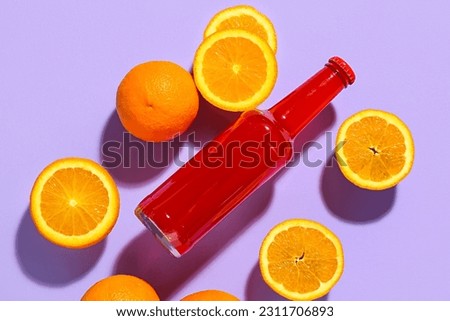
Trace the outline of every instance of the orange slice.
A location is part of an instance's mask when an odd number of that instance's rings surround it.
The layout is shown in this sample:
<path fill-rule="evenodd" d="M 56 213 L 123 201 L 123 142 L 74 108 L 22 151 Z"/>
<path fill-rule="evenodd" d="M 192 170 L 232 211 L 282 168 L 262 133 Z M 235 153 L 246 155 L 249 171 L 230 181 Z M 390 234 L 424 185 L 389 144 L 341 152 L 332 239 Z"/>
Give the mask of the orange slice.
<path fill-rule="evenodd" d="M 212 104 L 222 109 L 232 111 L 244 111 L 254 109 L 269 96 L 275 84 L 277 76 L 277 63 L 273 52 L 265 41 L 249 32 L 241 30 L 229 30 L 216 33 L 205 39 L 199 47 L 195 56 L 193 69 L 195 82 L 202 96 Z"/>
<path fill-rule="evenodd" d="M 359 112 L 345 120 L 338 130 L 336 154 L 339 166 L 344 176 L 354 184 L 362 188 L 374 190 L 383 190 L 394 186 L 407 176 L 411 170 L 414 158 L 414 145 L 411 133 L 407 126 L 396 116 L 385 111 L 369 109 Z"/>
<path fill-rule="evenodd" d="M 69 248 L 84 248 L 97 243 L 106 237 L 117 221 L 119 209 L 119 193 L 114 181 L 106 170 L 94 161 L 81 158 L 64 158 L 56 161 L 47 166 L 40 174 L 34 184 L 30 198 L 30 209 L 32 219 L 38 230 L 46 239 L 55 244 Z"/>
<path fill-rule="evenodd" d="M 304 219 L 290 219 L 275 226 L 265 237 L 260 250 L 259 259 L 260 268 L 262 276 L 267 285 L 280 295 L 291 300 L 313 300 L 326 295 L 338 281 L 342 274 L 344 265 L 343 249 L 339 240 L 328 228 L 316 222 Z"/>
<path fill-rule="evenodd" d="M 205 38 L 219 31 L 235 29 L 239 29 L 247 31 L 258 36 L 267 42 L 273 51 L 276 52 L 277 48 L 277 39 L 275 29 L 272 23 L 268 17 L 249 5 L 240 5 L 228 8 L 217 13 L 209 22 L 204 32 L 204 36 Z"/>

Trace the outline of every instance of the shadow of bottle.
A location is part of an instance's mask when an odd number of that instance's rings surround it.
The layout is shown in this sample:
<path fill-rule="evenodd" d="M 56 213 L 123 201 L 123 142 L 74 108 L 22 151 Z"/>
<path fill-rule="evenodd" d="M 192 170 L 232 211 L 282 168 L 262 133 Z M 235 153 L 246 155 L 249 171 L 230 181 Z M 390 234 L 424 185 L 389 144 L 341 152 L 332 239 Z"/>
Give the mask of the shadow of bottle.
<path fill-rule="evenodd" d="M 122 273 L 136 275 L 146 280 L 155 287 L 162 300 L 168 300 L 184 284 L 204 267 L 211 260 L 231 243 L 233 239 L 258 217 L 264 213 L 265 209 L 270 203 L 276 176 L 256 191 L 238 207 L 222 222 L 216 227 L 189 252 L 179 259 L 172 257 L 153 237 L 150 232 L 146 231 L 140 234 L 125 247 L 117 259 L 113 274 Z M 240 114 L 223 111 L 213 106 L 200 97 L 200 107 L 199 114 L 189 130 L 181 136 L 182 141 L 187 141 L 193 143 L 201 143 L 199 147 L 212 139 L 232 123 Z M 328 106 L 327 110 L 314 119 L 296 142 L 307 142 L 319 136 L 323 131 L 334 123 L 335 117 L 333 106 Z M 193 137 L 192 133 L 196 133 Z"/>
<path fill-rule="evenodd" d="M 264 214 L 266 208 L 271 202 L 273 187 L 271 182 L 267 182 L 244 201 L 187 253 L 180 258 L 174 258 L 153 236 L 149 230 L 140 234 L 125 247 L 118 258 L 113 272 L 136 275 L 146 280 L 155 287 L 162 300 L 170 300 L 171 296 L 178 290 L 192 277 L 208 264 L 211 260 L 232 243 L 234 239 L 244 232 L 247 227 L 259 217 Z"/>
<path fill-rule="evenodd" d="M 32 280 L 38 283 L 56 287 L 66 285 L 79 279 L 93 268 L 100 258 L 105 248 L 106 240 L 88 248 L 84 249 L 69 249 L 58 246 L 46 240 L 40 235 L 30 217 L 29 209 L 25 209 L 16 236 L 15 247 L 16 257 L 21 268 L 25 275 Z"/>
<path fill-rule="evenodd" d="M 345 221 L 356 223 L 366 223 L 375 221 L 380 219 L 389 213 L 395 201 L 396 193 L 396 187 L 380 191 L 375 191 L 363 189 L 356 186 L 347 180 L 341 172 L 334 156 L 331 156 L 327 161 L 326 165 L 323 169 L 321 177 L 321 194 L 324 202 L 332 214 Z"/>

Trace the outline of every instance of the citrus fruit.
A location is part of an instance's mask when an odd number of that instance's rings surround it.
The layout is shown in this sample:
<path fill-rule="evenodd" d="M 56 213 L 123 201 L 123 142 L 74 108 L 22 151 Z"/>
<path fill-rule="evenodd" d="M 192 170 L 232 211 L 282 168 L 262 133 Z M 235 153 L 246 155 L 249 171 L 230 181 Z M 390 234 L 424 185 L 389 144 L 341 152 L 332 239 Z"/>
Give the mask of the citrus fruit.
<path fill-rule="evenodd" d="M 116 108 L 119 118 L 126 130 L 135 136 L 145 141 L 158 142 L 169 140 L 184 132 L 190 126 L 197 114 L 199 105 L 198 93 L 194 82 L 190 73 L 177 64 L 167 61 L 150 61 L 136 66 L 127 73 L 118 87 L 116 99 Z"/>
<path fill-rule="evenodd" d="M 251 6 L 245 5 L 239 5 L 228 8 L 217 13 L 209 22 L 204 32 L 204 36 L 205 38 L 216 32 L 226 30 L 235 29 L 239 29 L 247 31 L 258 36 L 267 42 L 273 51 L 276 52 L 277 48 L 277 39 L 275 30 L 273 25 L 269 18 Z"/>
<path fill-rule="evenodd" d="M 152 286 L 145 281 L 135 276 L 119 274 L 102 279 L 90 287 L 85 293 L 81 299 L 81 301 L 160 301 L 159 297 Z"/>
<path fill-rule="evenodd" d="M 336 154 L 339 166 L 343 174 L 349 181 L 362 188 L 374 190 L 383 190 L 397 185 L 411 170 L 414 158 L 414 145 L 412 136 L 407 126 L 394 114 L 379 110 L 369 109 L 356 113 L 344 121 L 338 130 Z"/>
<path fill-rule="evenodd" d="M 254 109 L 269 96 L 275 84 L 277 76 L 277 63 L 273 52 L 265 41 L 251 33 L 241 30 L 226 30 L 215 33 L 203 41 L 197 50 L 194 61 L 193 71 L 196 85 L 203 97 L 212 104 L 222 109 L 230 111 L 244 111 Z"/>
<path fill-rule="evenodd" d="M 304 219 L 289 219 L 275 226 L 263 240 L 259 256 L 259 263 L 262 276 L 267 285 L 280 295 L 291 300 L 311 300 L 319 298 L 327 294 L 339 279 L 343 272 L 344 260 L 342 247 L 338 238 L 327 228 L 319 223 Z"/>
<path fill-rule="evenodd" d="M 84 248 L 99 242 L 107 236 L 117 221 L 119 210 L 119 193 L 114 181 L 106 170 L 94 161 L 82 158 L 62 158 L 48 165 L 38 176 L 31 191 L 30 204 L 31 217 L 39 232 L 48 240 L 58 245 L 69 248 Z"/>
<path fill-rule="evenodd" d="M 223 291 L 217 290 L 205 290 L 197 292 L 188 295 L 181 299 L 181 301 L 240 301 L 238 298 L 231 294 Z"/>

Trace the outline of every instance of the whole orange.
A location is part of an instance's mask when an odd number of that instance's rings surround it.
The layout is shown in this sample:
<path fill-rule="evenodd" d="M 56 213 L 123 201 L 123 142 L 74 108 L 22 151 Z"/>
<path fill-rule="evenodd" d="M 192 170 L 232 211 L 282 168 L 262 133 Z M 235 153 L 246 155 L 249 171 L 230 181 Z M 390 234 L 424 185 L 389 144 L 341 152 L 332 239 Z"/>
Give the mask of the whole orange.
<path fill-rule="evenodd" d="M 157 142 L 169 140 L 186 131 L 198 113 L 199 102 L 198 93 L 191 74 L 180 66 L 172 62 L 166 61 L 150 61 L 133 67 L 125 76 L 118 87 L 116 99 L 116 108 L 120 119 L 125 129 L 135 136 L 145 141 Z"/>
<path fill-rule="evenodd" d="M 238 298 L 231 294 L 220 290 L 204 290 L 202 291 L 196 292 L 188 295 L 181 299 L 181 301 L 240 301 Z"/>
<path fill-rule="evenodd" d="M 135 276 L 119 274 L 102 279 L 90 287 L 86 292 L 81 299 L 81 301 L 158 301 L 160 300 L 158 295 L 150 284 L 143 280 Z"/>

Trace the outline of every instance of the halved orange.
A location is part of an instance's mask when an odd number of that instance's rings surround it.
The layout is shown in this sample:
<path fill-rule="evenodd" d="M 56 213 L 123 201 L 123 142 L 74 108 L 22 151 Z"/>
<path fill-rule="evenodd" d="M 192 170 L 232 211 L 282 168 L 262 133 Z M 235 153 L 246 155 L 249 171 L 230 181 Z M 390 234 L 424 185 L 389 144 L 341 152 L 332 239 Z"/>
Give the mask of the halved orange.
<path fill-rule="evenodd" d="M 343 272 L 344 258 L 342 246 L 337 236 L 322 224 L 306 219 L 289 219 L 275 226 L 264 239 L 260 250 L 259 259 L 260 268 L 262 276 L 267 285 L 280 295 L 291 300 L 314 300 L 327 294 L 338 281 Z"/>
<path fill-rule="evenodd" d="M 30 199 L 30 209 L 32 219 L 38 230 L 46 239 L 55 244 L 69 248 L 84 248 L 96 244 L 106 237 L 117 221 L 119 210 L 119 192 L 112 178 L 104 168 L 92 160 L 81 158 L 62 158 L 48 165 L 40 174 L 36 180 L 32 189 Z"/>
<path fill-rule="evenodd" d="M 339 166 L 344 176 L 350 181 L 359 187 L 374 190 L 382 190 L 395 186 L 408 175 L 412 168 L 414 157 L 414 145 L 411 133 L 407 126 L 394 114 L 379 110 L 368 109 L 358 112 L 345 120 L 339 128 L 336 140 L 336 154 Z"/>
<path fill-rule="evenodd" d="M 235 29 L 239 29 L 247 31 L 258 36 L 267 42 L 275 53 L 277 49 L 277 39 L 275 29 L 269 18 L 253 7 L 246 5 L 238 5 L 223 10 L 217 13 L 209 22 L 204 32 L 204 37 L 206 38 L 210 36 L 210 35 L 219 31 Z"/>
<path fill-rule="evenodd" d="M 265 41 L 251 33 L 241 30 L 227 30 L 215 33 L 203 41 L 196 52 L 193 68 L 195 83 L 203 97 L 212 104 L 222 109 L 232 111 L 244 111 L 254 109 L 269 96 L 275 84 L 277 76 L 277 63 L 273 52 Z"/>

